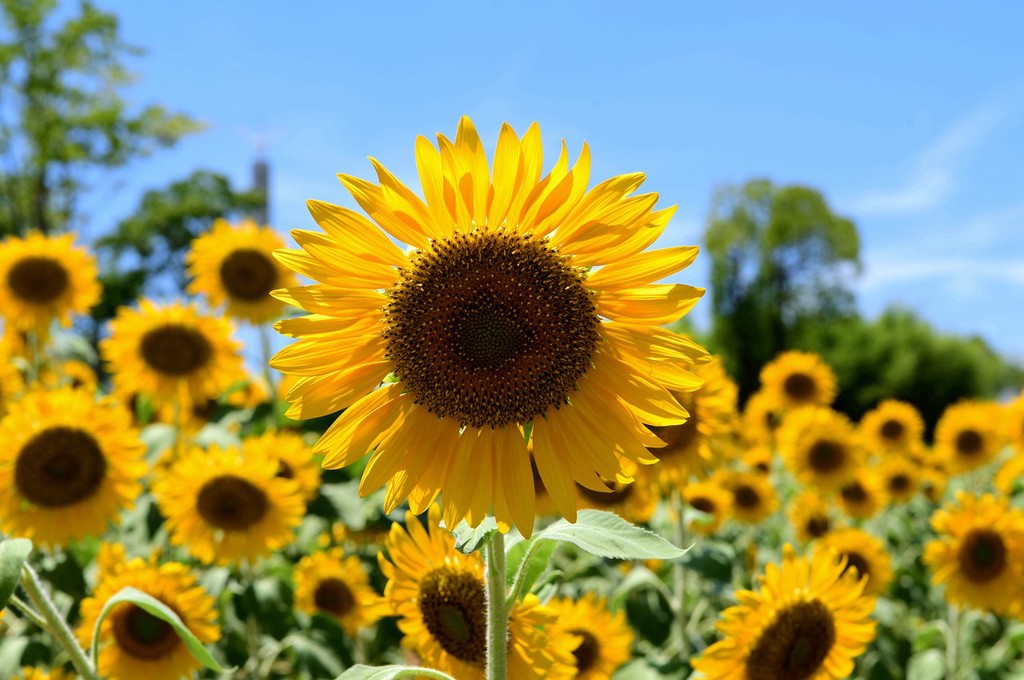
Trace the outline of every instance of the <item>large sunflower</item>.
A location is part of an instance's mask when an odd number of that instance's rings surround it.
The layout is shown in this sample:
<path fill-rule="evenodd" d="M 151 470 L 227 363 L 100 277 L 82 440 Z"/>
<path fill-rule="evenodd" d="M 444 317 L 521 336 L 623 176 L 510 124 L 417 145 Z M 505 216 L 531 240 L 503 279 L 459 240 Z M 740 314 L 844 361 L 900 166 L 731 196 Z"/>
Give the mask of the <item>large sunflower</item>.
<path fill-rule="evenodd" d="M 176 680 L 193 675 L 201 666 L 169 624 L 153 616 L 134 604 L 124 603 L 116 606 L 100 626 L 99 675 L 110 680 Z M 88 649 L 99 614 L 108 600 L 122 588 L 133 587 L 159 600 L 175 612 L 189 630 L 204 644 L 214 643 L 220 636 L 215 599 L 198 586 L 195 577 L 185 565 L 174 563 L 159 565 L 136 558 L 113 569 L 102 572 L 93 596 L 85 599 L 81 606 L 82 620 L 77 629 L 79 641 Z"/>
<path fill-rule="evenodd" d="M 6 533 L 27 537 L 43 545 L 63 545 L 70 541 L 103 533 L 111 522 L 118 523 L 120 511 L 132 504 L 141 491 L 141 479 L 146 472 L 143 445 L 124 410 L 108 398 L 98 402 L 84 391 L 65 388 L 50 392 L 34 391 L 13 405 L 0 424 L 0 490 L 0 525 Z"/>
<path fill-rule="evenodd" d="M 547 603 L 557 616 L 557 625 L 554 634 L 566 634 L 576 639 L 572 652 L 575 662 L 576 680 L 609 680 L 618 668 L 629 660 L 634 636 L 623 610 L 614 612 L 609 611 L 607 600 L 598 597 L 592 592 L 575 601 L 559 597 Z"/>
<path fill-rule="evenodd" d="M 356 636 L 360 630 L 370 626 L 387 613 L 383 601 L 369 585 L 369 576 L 359 557 L 354 555 L 346 557 L 339 547 L 327 551 L 317 552 L 303 557 L 295 567 L 294 575 L 296 608 L 311 614 L 322 612 L 336 619 L 349 635 Z"/>
<path fill-rule="evenodd" d="M 807 407 L 792 412 L 786 416 L 779 434 L 779 445 L 781 456 L 797 478 L 803 483 L 815 486 L 825 491 L 833 491 L 852 479 L 864 459 L 863 450 L 855 441 L 852 426 L 846 416 L 826 407 Z"/>
<path fill-rule="evenodd" d="M 931 520 L 932 527 L 940 537 L 925 544 L 924 560 L 932 572 L 934 584 L 946 584 L 946 599 L 951 603 L 1018 617 L 1024 612 L 1024 512 L 1008 506 L 1007 500 L 987 494 L 979 497 L 959 491 L 956 496 L 956 505 L 945 505 L 934 513 Z"/>
<path fill-rule="evenodd" d="M 865 584 L 852 570 L 844 573 L 844 566 L 831 551 L 816 551 L 810 559 L 796 556 L 787 544 L 781 565 L 769 564 L 760 579 L 758 591 L 741 590 L 735 595 L 742 604 L 726 609 L 717 625 L 724 638 L 707 648 L 699 659 L 693 660 L 693 667 L 709 680 L 837 680 L 852 674 L 855 659 L 875 637 L 875 624 L 870 618 L 876 599 L 863 593 Z"/>
<path fill-rule="evenodd" d="M 436 505 L 429 508 L 426 529 L 412 513 L 407 514 L 406 528 L 393 524 L 385 548 L 388 554 L 379 553 L 379 563 L 387 580 L 384 595 L 393 613 L 400 617 L 398 625 L 405 636 L 402 644 L 414 650 L 426 666 L 445 672 L 460 680 L 483 680 L 485 671 L 487 630 L 484 566 L 479 553 L 463 554 L 456 550 L 452 535 L 439 528 L 441 512 Z M 551 637 L 547 630 L 557 622 L 553 612 L 540 604 L 535 596 L 530 595 L 513 606 L 509 620 L 508 677 L 517 679 L 573 677 L 572 640 Z"/>
<path fill-rule="evenodd" d="M 994 459 L 1005 444 L 1000 419 L 1000 406 L 994 402 L 974 401 L 962 401 L 947 408 L 937 424 L 935 434 L 935 453 L 945 464 L 949 472 L 953 474 L 970 471 L 988 463 Z"/>
<path fill-rule="evenodd" d="M 524 429 L 530 432 L 538 470 L 559 512 L 571 520 L 576 516 L 575 482 L 599 491 L 600 480 L 620 477 L 620 457 L 644 464 L 656 461 L 647 448 L 662 444 L 644 425 L 665 426 L 685 423 L 687 415 L 671 392 L 693 391 L 702 382 L 687 369 L 707 353 L 692 341 L 660 328 L 686 314 L 704 290 L 680 284 L 653 284 L 689 265 L 697 254 L 696 246 L 643 252 L 660 236 L 675 209 L 653 211 L 657 194 L 630 195 L 645 178 L 640 173 L 615 177 L 587 191 L 591 159 L 586 145 L 572 170 L 564 148 L 553 170 L 543 179 L 540 128 L 533 124 L 521 140 L 508 124 L 501 127 L 492 170 L 472 122 L 463 117 L 454 143 L 439 134 L 439 150 L 420 137 L 415 150 L 425 201 L 373 160 L 380 185 L 343 174 L 340 179 L 373 221 L 342 207 L 311 200 L 308 207 L 326 233 L 292 232 L 303 250 L 277 253 L 283 263 L 320 284 L 276 291 L 274 295 L 311 313 L 306 317 L 278 321 L 277 330 L 300 340 L 279 352 L 271 364 L 283 372 L 303 376 L 289 392 L 290 417 L 310 418 L 345 410 L 317 444 L 328 468 L 346 466 L 375 449 L 362 479 L 361 494 L 388 483 L 387 511 L 408 497 L 413 512 L 422 513 L 441 492 L 446 524 L 453 527 L 464 517 L 475 526 L 491 511 L 504 530 L 513 522 L 528 536 L 534 521 L 534 494 Z M 408 253 L 391 242 L 389 235 L 412 246 Z"/>
<path fill-rule="evenodd" d="M 886 549 L 885 544 L 878 538 L 858 528 L 848 528 L 831 532 L 824 536 L 818 546 L 826 546 L 832 549 L 848 570 L 853 569 L 862 577 L 868 577 L 864 592 L 869 595 L 883 595 L 893 578 L 892 560 Z"/>
<path fill-rule="evenodd" d="M 882 402 L 874 409 L 865 414 L 858 426 L 858 432 L 865 446 L 874 453 L 895 452 L 905 452 L 921 442 L 924 430 L 924 422 L 918 410 L 911 404 L 901 401 L 889 399 Z"/>
<path fill-rule="evenodd" d="M 788 351 L 780 354 L 762 368 L 760 376 L 763 391 L 770 396 L 772 402 L 779 408 L 792 409 L 804 406 L 829 406 L 836 397 L 836 379 L 831 367 L 816 354 L 808 352 Z"/>
<path fill-rule="evenodd" d="M 238 449 L 223 449 L 215 446 L 205 451 L 197 447 L 191 449 L 160 475 L 153 485 L 158 507 L 166 517 L 171 543 L 185 547 L 195 558 L 206 564 L 233 564 L 245 560 L 252 562 L 290 543 L 305 510 L 304 500 L 296 481 L 278 476 L 279 461 L 258 451 L 246 450 L 244 456 Z"/>
<path fill-rule="evenodd" d="M 189 287 L 189 293 L 206 295 L 212 307 L 218 308 L 226 304 L 226 311 L 229 316 L 254 323 L 260 323 L 276 319 L 281 315 L 283 303 L 269 294 L 277 288 L 297 285 L 296 277 L 290 270 L 274 258 L 273 252 L 284 247 L 283 241 L 273 229 L 265 226 L 261 227 L 249 219 L 235 226 L 222 219 L 217 219 L 209 231 L 194 240 L 186 259 L 190 273 L 194 278 Z"/>
<path fill-rule="evenodd" d="M 73 233 L 49 237 L 33 231 L 24 238 L 8 237 L 0 246 L 0 312 L 10 327 L 23 331 L 30 330 L 44 336 L 54 318 L 65 326 L 69 325 L 73 314 L 85 314 L 99 298 L 100 288 L 95 259 L 86 249 L 75 247 Z"/>
<path fill-rule="evenodd" d="M 231 339 L 231 326 L 227 320 L 199 314 L 193 307 L 179 304 L 160 307 L 144 299 L 137 311 L 123 306 L 110 324 L 111 336 L 101 342 L 101 350 L 113 377 L 115 391 L 124 394 L 142 393 L 152 396 L 162 403 L 177 402 L 184 408 L 194 403 L 205 404 L 210 398 L 216 398 L 234 383 L 244 378 L 239 344 Z"/>
<path fill-rule="evenodd" d="M 725 451 L 730 444 L 737 414 L 736 410 L 737 388 L 725 372 L 720 362 L 715 360 L 695 368 L 695 373 L 706 382 L 698 391 L 674 394 L 690 415 L 684 424 L 650 428 L 666 445 L 654 450 L 660 462 L 657 468 L 663 484 L 666 488 L 678 487 L 685 484 L 691 474 L 700 474 L 716 466 L 725 455 Z"/>

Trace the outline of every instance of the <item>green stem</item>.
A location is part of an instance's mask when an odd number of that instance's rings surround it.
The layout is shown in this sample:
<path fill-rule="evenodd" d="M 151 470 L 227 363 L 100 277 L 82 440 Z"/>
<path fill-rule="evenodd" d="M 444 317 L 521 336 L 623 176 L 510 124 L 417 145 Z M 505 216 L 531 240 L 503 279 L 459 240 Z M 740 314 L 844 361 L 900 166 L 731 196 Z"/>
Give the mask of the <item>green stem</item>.
<path fill-rule="evenodd" d="M 99 680 L 95 670 L 75 638 L 67 623 L 50 598 L 44 591 L 37 575 L 30 565 L 25 564 L 23 568 L 21 584 L 31 601 L 46 621 L 48 630 L 58 642 L 68 655 L 77 672 L 86 680 Z"/>
<path fill-rule="evenodd" d="M 271 359 L 271 340 L 268 328 L 268 324 L 264 323 L 258 324 L 261 347 L 263 376 L 266 382 L 271 402 L 274 403 L 276 394 L 272 371 L 269 363 Z"/>
<path fill-rule="evenodd" d="M 486 548 L 487 578 L 486 582 L 487 592 L 487 680 L 507 680 L 507 636 L 509 607 L 506 603 L 505 560 L 504 534 L 496 530 L 488 541 Z"/>
<path fill-rule="evenodd" d="M 689 658 L 688 620 L 686 608 L 686 571 L 684 563 L 680 558 L 673 563 L 674 589 L 674 619 L 676 623 L 680 646 L 680 654 L 683 661 Z M 679 489 L 675 488 L 672 492 L 672 503 L 677 515 L 677 520 L 675 530 L 675 541 L 677 546 L 682 548 L 686 546 L 687 540 L 686 513 L 686 505 Z"/>
<path fill-rule="evenodd" d="M 959 667 L 960 621 L 960 616 L 959 607 L 951 604 L 949 607 L 946 647 L 946 654 L 947 680 L 957 680 L 959 676 Z"/>
<path fill-rule="evenodd" d="M 18 610 L 30 621 L 38 627 L 49 633 L 50 627 L 47 621 L 28 603 L 22 600 L 16 595 L 12 595 L 8 603 Z"/>

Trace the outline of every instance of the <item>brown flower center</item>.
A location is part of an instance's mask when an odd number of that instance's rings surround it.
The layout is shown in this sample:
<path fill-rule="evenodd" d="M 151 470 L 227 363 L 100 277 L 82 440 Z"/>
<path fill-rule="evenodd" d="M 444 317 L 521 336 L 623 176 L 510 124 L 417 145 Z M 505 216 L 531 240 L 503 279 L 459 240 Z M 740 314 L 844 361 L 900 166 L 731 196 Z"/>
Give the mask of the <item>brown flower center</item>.
<path fill-rule="evenodd" d="M 905 427 L 903 423 L 897 420 L 892 419 L 884 422 L 879 430 L 882 437 L 890 442 L 897 442 L 901 440 L 905 431 Z"/>
<path fill-rule="evenodd" d="M 955 443 L 957 453 L 962 456 L 971 457 L 980 453 L 983 447 L 983 439 L 980 433 L 972 429 L 962 430 L 957 436 Z"/>
<path fill-rule="evenodd" d="M 806 680 L 813 677 L 821 667 L 836 641 L 835 619 L 829 609 L 818 600 L 792 604 L 779 612 L 773 622 L 761 634 L 746 660 L 745 669 L 746 680 Z"/>
<path fill-rule="evenodd" d="M 401 270 L 399 280 L 389 291 L 385 314 L 386 357 L 394 363 L 395 373 L 421 405 L 435 415 L 472 427 L 499 427 L 526 422 L 564 404 L 591 363 L 591 356 L 597 345 L 599 320 L 591 292 L 584 285 L 584 274 L 542 241 L 505 231 L 476 231 L 433 242 L 427 250 L 416 252 L 408 269 Z"/>
<path fill-rule="evenodd" d="M 23 302 L 40 305 L 53 303 L 65 293 L 70 284 L 69 274 L 61 263 L 49 257 L 43 256 L 30 256 L 18 260 L 9 270 L 7 276 L 7 284 L 13 295 Z"/>
<path fill-rule="evenodd" d="M 908 474 L 900 472 L 890 476 L 888 480 L 888 487 L 891 493 L 899 495 L 908 492 L 912 487 L 912 480 Z"/>
<path fill-rule="evenodd" d="M 868 494 L 866 490 L 859 481 L 854 481 L 842 487 L 840 493 L 843 499 L 851 503 L 857 504 L 865 502 L 868 498 Z"/>
<path fill-rule="evenodd" d="M 596 637 L 588 631 L 581 629 L 571 629 L 569 632 L 582 638 L 580 643 L 573 651 L 573 656 L 575 657 L 577 670 L 577 676 L 581 676 L 595 666 L 600 657 L 600 646 Z"/>
<path fill-rule="evenodd" d="M 58 426 L 45 429 L 37 434 L 23 446 L 18 454 L 15 466 L 15 484 L 19 493 L 32 503 L 47 508 L 60 508 L 80 502 L 96 493 L 106 477 L 107 461 L 97 441 L 88 432 L 72 427 Z"/>
<path fill-rule="evenodd" d="M 747 484 L 740 484 L 733 488 L 734 503 L 741 508 L 752 510 L 758 508 L 761 504 L 762 500 L 760 495 L 755 488 Z"/>
<path fill-rule="evenodd" d="M 817 395 L 817 387 L 815 382 L 811 376 L 803 373 L 794 373 L 786 377 L 783 386 L 785 393 L 792 399 L 796 401 L 803 402 L 811 401 Z"/>
<path fill-rule="evenodd" d="M 145 362 L 154 370 L 165 375 L 176 377 L 186 376 L 205 366 L 212 358 L 213 348 L 207 337 L 197 329 L 178 324 L 165 324 L 154 328 L 145 333 L 140 344 L 140 353 Z"/>
<path fill-rule="evenodd" d="M 118 647 L 130 656 L 139 659 L 150 661 L 163 658 L 174 651 L 181 641 L 171 625 L 147 612 L 137 605 L 128 603 L 119 607 L 113 617 L 113 631 Z"/>
<path fill-rule="evenodd" d="M 846 459 L 845 450 L 842 444 L 828 440 L 819 440 L 812 445 L 809 452 L 808 463 L 812 470 L 820 474 L 826 474 L 834 472 L 843 467 Z"/>
<path fill-rule="evenodd" d="M 227 531 L 244 531 L 261 520 L 269 510 L 269 501 L 265 492 L 249 481 L 232 475 L 222 475 L 207 481 L 200 490 L 197 500 L 197 509 L 201 517 L 208 523 L 216 528 Z"/>
<path fill-rule="evenodd" d="M 418 605 L 422 615 L 424 624 L 431 635 L 446 652 L 465 662 L 482 666 L 486 660 L 486 595 L 483 580 L 473 573 L 441 567 L 426 574 L 420 582 Z"/>
<path fill-rule="evenodd" d="M 709 498 L 702 496 L 696 496 L 688 500 L 690 506 L 697 510 L 706 514 L 714 514 L 716 507 L 715 503 Z"/>
<path fill-rule="evenodd" d="M 343 617 L 351 611 L 356 603 L 355 595 L 343 580 L 336 578 L 328 578 L 319 582 L 314 592 L 314 603 L 317 609 L 327 612 L 339 618 Z"/>
<path fill-rule="evenodd" d="M 855 551 L 845 551 L 840 554 L 848 560 L 843 572 L 844 573 L 851 569 L 855 569 L 859 577 L 870 577 L 870 562 L 861 554 Z"/>
<path fill-rule="evenodd" d="M 278 287 L 278 270 L 271 258 L 264 252 L 253 249 L 240 249 L 232 252 L 222 261 L 220 269 L 220 278 L 230 297 L 246 302 L 257 302 L 268 298 L 270 292 Z"/>
<path fill-rule="evenodd" d="M 604 481 L 608 488 L 608 492 L 602 492 L 587 488 L 581 485 L 577 484 L 577 490 L 579 494 L 594 504 L 599 506 L 610 507 L 624 501 L 634 493 L 634 483 L 626 484 Z"/>
<path fill-rule="evenodd" d="M 809 518 L 806 524 L 806 530 L 809 535 L 814 538 L 819 538 L 827 534 L 830 528 L 830 521 L 827 516 L 818 514 Z"/>
<path fill-rule="evenodd" d="M 964 538 L 958 553 L 958 560 L 961 573 L 969 580 L 976 583 L 984 583 L 996 578 L 1002 574 L 1007 564 L 1007 553 L 1005 543 L 998 532 L 988 529 L 975 529 Z"/>

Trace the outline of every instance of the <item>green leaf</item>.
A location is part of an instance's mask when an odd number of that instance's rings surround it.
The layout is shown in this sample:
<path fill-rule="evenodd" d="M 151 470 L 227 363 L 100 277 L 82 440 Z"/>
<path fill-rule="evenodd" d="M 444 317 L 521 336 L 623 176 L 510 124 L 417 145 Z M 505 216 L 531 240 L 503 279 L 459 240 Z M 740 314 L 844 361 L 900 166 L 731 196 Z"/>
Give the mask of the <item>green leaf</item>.
<path fill-rule="evenodd" d="M 456 680 L 450 676 L 437 670 L 416 667 L 395 665 L 375 667 L 360 664 L 352 667 L 336 678 L 336 680 L 394 680 L 402 678 L 427 678 L 439 680 Z"/>
<path fill-rule="evenodd" d="M 652 588 L 660 592 L 667 601 L 672 601 L 672 595 L 665 583 L 661 581 L 655 573 L 643 566 L 635 566 L 627 575 L 619 585 L 612 593 L 608 604 L 613 611 L 622 608 L 631 592 L 644 588 Z"/>
<path fill-rule="evenodd" d="M 538 542 L 532 539 L 528 541 L 520 541 L 514 544 L 508 552 L 506 558 L 506 578 L 508 583 L 516 586 L 515 591 L 510 593 L 510 602 L 521 598 L 523 594 L 529 593 L 534 584 L 547 568 L 552 554 L 558 545 L 553 541 L 546 541 Z"/>
<path fill-rule="evenodd" d="M 93 662 L 98 663 L 100 632 L 102 622 L 119 604 L 128 603 L 134 604 L 153 616 L 171 625 L 174 630 L 193 656 L 207 668 L 219 673 L 230 673 L 236 670 L 223 668 L 206 648 L 184 624 L 178 615 L 161 601 L 143 592 L 131 587 L 125 587 L 113 595 L 105 604 L 98 617 L 94 628 L 91 649 Z"/>
<path fill-rule="evenodd" d="M 906 679 L 908 680 L 942 680 L 946 672 L 944 654 L 939 650 L 935 649 L 931 649 L 915 655 L 909 660 Z"/>
<path fill-rule="evenodd" d="M 593 555 L 616 559 L 676 559 L 686 554 L 687 550 L 676 547 L 655 533 L 631 524 L 613 513 L 594 510 L 583 510 L 578 513 L 577 523 L 570 523 L 563 519 L 556 522 L 539 533 L 534 540 L 552 540 L 568 542 Z"/>
<path fill-rule="evenodd" d="M 694 570 L 706 579 L 720 583 L 730 583 L 733 575 L 733 566 L 737 558 L 735 550 L 730 544 L 722 542 L 706 542 L 699 545 L 698 549 L 690 551 L 683 560 L 687 569 Z"/>
<path fill-rule="evenodd" d="M 464 519 L 453 531 L 456 543 L 456 548 L 465 554 L 469 554 L 479 550 L 482 545 L 490 538 L 492 534 L 498 530 L 495 518 L 488 516 L 476 527 L 470 527 Z"/>
<path fill-rule="evenodd" d="M 0 609 L 6 607 L 8 601 L 13 594 L 20 580 L 23 566 L 32 548 L 32 543 L 27 539 L 19 538 L 0 541 Z"/>

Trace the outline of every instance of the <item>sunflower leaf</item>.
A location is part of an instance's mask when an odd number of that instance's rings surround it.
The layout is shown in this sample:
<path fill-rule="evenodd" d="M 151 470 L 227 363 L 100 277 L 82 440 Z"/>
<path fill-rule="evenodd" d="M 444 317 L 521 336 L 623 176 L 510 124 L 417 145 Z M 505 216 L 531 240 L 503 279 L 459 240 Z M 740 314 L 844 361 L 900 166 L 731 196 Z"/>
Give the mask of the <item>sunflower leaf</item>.
<path fill-rule="evenodd" d="M 480 549 L 497 529 L 496 520 L 492 517 L 487 515 L 477 527 L 472 527 L 464 520 L 457 525 L 453 531 L 457 549 L 465 554 L 470 554 Z"/>
<path fill-rule="evenodd" d="M 219 673 L 231 673 L 236 669 L 222 667 L 205 647 L 185 625 L 177 614 L 161 601 L 143 592 L 131 587 L 124 587 L 108 599 L 97 618 L 92 637 L 91 653 L 94 664 L 98 663 L 101 622 L 120 604 L 131 603 L 170 625 L 192 655 L 197 660 L 207 668 Z"/>
<path fill-rule="evenodd" d="M 563 519 L 547 527 L 536 536 L 536 540 L 552 540 L 568 542 L 593 555 L 616 559 L 675 559 L 684 555 L 688 550 L 676 547 L 655 533 L 631 524 L 613 513 L 594 510 L 583 510 L 578 513 L 577 523 L 572 524 Z"/>
<path fill-rule="evenodd" d="M 25 562 L 32 549 L 32 543 L 28 539 L 20 538 L 3 540 L 0 544 L 0 609 L 4 608 L 14 592 L 21 577 L 22 569 Z"/>
<path fill-rule="evenodd" d="M 429 678 L 435 680 L 455 680 L 450 676 L 437 670 L 408 666 L 393 665 L 376 667 L 359 664 L 349 669 L 336 678 L 336 680 L 397 680 L 403 678 Z"/>
<path fill-rule="evenodd" d="M 557 544 L 551 541 L 537 542 L 531 539 L 518 542 L 508 551 L 506 559 L 506 579 L 512 586 L 512 590 L 509 595 L 509 603 L 521 598 L 525 593 L 529 593 L 533 586 L 549 565 L 551 556 Z"/>

